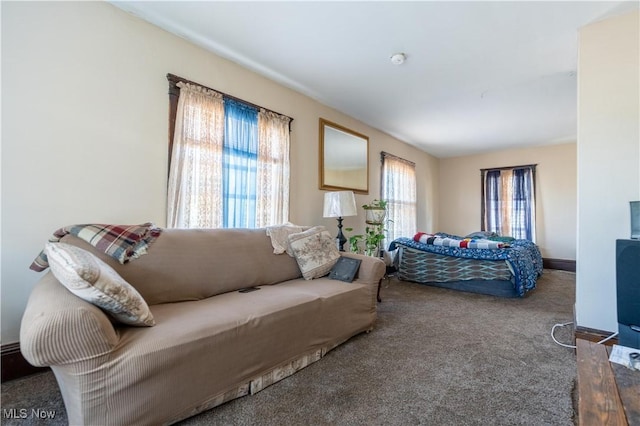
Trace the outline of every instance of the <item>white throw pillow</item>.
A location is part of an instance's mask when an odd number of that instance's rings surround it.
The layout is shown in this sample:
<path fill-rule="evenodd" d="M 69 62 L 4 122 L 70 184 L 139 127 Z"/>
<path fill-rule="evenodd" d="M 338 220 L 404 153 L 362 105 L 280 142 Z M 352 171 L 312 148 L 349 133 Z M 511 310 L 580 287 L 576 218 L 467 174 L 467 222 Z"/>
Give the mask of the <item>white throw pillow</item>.
<path fill-rule="evenodd" d="M 122 278 L 115 270 L 92 254 L 80 248 L 64 243 L 47 243 L 45 250 L 52 273 L 70 292 L 84 300 L 105 310 L 117 320 L 125 324 L 139 326 L 152 326 L 156 324 L 147 304 L 137 290 Z"/>
<path fill-rule="evenodd" d="M 316 226 L 306 231 L 289 235 L 289 246 L 296 260 L 304 278 L 309 280 L 327 275 L 340 257 L 340 253 L 337 248 L 335 240 L 323 226 Z"/>
<path fill-rule="evenodd" d="M 305 227 L 299 226 L 288 222 L 284 224 L 266 227 L 266 234 L 270 237 L 274 254 L 281 254 L 286 251 L 291 257 L 295 257 L 288 246 L 288 239 L 289 235 L 305 231 Z"/>

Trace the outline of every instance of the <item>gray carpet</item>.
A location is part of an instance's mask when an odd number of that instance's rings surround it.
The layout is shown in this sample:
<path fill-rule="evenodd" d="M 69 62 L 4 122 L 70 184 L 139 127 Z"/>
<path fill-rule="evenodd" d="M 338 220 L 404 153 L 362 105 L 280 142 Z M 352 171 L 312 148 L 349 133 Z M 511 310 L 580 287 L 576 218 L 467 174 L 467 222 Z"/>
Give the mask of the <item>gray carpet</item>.
<path fill-rule="evenodd" d="M 376 328 L 370 333 L 357 336 L 332 351 L 320 361 L 255 395 L 241 398 L 184 421 L 180 425 L 419 425 L 573 425 L 572 390 L 576 375 L 575 355 L 572 350 L 556 345 L 549 336 L 553 324 L 572 321 L 575 289 L 575 274 L 547 269 L 536 290 L 523 299 L 506 299 L 460 292 L 393 280 L 384 284 Z M 45 373 L 2 384 L 2 402 L 3 414 L 10 408 L 56 410 L 55 420 L 43 422 L 29 416 L 25 419 L 14 420 L 3 417 L 2 424 L 66 424 L 66 416 L 53 374 Z M 556 337 L 565 343 L 571 340 L 571 329 L 557 329 Z"/>

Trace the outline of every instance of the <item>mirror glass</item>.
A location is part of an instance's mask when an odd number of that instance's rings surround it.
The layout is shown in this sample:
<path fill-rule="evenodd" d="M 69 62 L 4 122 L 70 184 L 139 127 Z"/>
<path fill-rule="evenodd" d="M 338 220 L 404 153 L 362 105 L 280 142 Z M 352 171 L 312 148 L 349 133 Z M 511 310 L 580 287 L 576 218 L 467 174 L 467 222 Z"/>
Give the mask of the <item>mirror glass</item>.
<path fill-rule="evenodd" d="M 320 123 L 320 189 L 333 190 L 352 190 L 357 193 L 368 194 L 368 149 L 369 141 L 368 137 L 321 118 Z"/>

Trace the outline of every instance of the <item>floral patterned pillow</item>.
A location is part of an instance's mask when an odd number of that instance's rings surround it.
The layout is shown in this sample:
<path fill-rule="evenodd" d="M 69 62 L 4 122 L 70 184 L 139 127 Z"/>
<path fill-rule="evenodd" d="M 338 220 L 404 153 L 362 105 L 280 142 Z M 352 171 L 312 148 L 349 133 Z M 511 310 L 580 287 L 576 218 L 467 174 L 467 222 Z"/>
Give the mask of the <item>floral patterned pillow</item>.
<path fill-rule="evenodd" d="M 58 243 L 47 243 L 45 250 L 52 273 L 70 292 L 84 300 L 97 306 L 106 311 L 121 323 L 138 326 L 152 326 L 156 324 L 147 304 L 137 290 L 127 282 L 111 267 L 87 251 L 71 245 L 57 242 Z"/>
<path fill-rule="evenodd" d="M 306 231 L 289 235 L 289 248 L 293 253 L 304 278 L 309 280 L 327 275 L 340 257 L 340 253 L 337 248 L 335 240 L 323 226 L 316 226 Z"/>

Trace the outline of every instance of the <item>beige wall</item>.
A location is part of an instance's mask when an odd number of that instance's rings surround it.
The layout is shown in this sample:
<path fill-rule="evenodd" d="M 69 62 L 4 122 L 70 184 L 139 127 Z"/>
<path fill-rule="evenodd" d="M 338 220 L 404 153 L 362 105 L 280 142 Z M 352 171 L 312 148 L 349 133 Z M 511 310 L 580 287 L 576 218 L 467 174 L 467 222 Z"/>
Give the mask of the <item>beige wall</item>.
<path fill-rule="evenodd" d="M 464 235 L 481 229 L 481 189 L 480 168 L 504 167 L 531 164 L 537 164 L 536 173 L 536 210 L 537 242 L 544 258 L 575 260 L 576 250 L 575 242 L 576 238 L 576 143 L 529 148 L 508 150 L 478 155 L 441 159 L 439 177 L 439 229 L 429 229 L 425 231 L 441 231 L 460 235 Z"/>
<path fill-rule="evenodd" d="M 613 18 L 584 27 L 579 34 L 578 94 L 578 226 L 576 301 L 576 316 L 578 326 L 608 331 L 617 331 L 615 252 L 615 239 L 630 238 L 630 214 L 629 201 L 640 199 L 640 52 L 640 15 L 637 11 L 620 17 Z"/>
<path fill-rule="evenodd" d="M 27 269 L 55 228 L 74 223 L 136 223 L 152 221 L 164 227 L 166 202 L 168 86 L 165 74 L 173 73 L 293 117 L 291 152 L 291 221 L 303 224 L 324 224 L 335 230 L 335 219 L 322 219 L 323 191 L 318 190 L 318 118 L 322 117 L 370 137 L 370 195 L 357 195 L 358 206 L 379 196 L 379 151 L 384 150 L 416 162 L 418 179 L 418 224 L 420 228 L 433 228 L 437 220 L 433 207 L 437 198 L 437 159 L 366 125 L 135 18 L 106 3 L 86 2 L 2 2 L 2 283 L 2 343 L 17 342 L 20 320 L 29 292 L 41 275 Z M 364 216 L 361 210 L 359 217 L 345 218 L 345 226 L 363 229 Z"/>
<path fill-rule="evenodd" d="M 325 185 L 330 187 L 351 188 L 359 186 L 358 183 L 362 182 L 363 183 L 367 181 L 367 170 L 365 169 L 344 170 L 340 169 L 333 169 L 325 168 L 324 177 Z M 364 185 L 360 186 L 364 189 Z"/>

